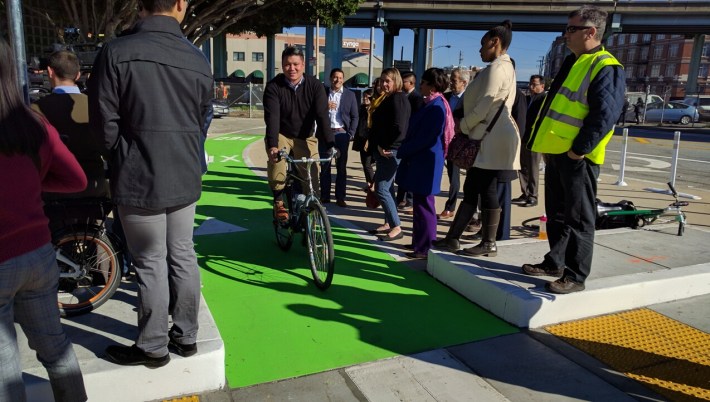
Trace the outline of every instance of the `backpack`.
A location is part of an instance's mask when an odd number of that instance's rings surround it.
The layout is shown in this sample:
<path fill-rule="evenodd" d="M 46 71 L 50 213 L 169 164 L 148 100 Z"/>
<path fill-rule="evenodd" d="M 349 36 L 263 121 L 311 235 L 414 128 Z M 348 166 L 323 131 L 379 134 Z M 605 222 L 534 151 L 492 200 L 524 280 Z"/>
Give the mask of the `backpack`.
<path fill-rule="evenodd" d="M 632 202 L 627 200 L 623 200 L 616 203 L 606 203 L 596 198 L 597 217 L 595 224 L 595 229 L 609 229 L 629 227 L 635 229 L 641 226 L 638 221 L 637 214 L 631 211 L 636 211 L 636 208 Z"/>

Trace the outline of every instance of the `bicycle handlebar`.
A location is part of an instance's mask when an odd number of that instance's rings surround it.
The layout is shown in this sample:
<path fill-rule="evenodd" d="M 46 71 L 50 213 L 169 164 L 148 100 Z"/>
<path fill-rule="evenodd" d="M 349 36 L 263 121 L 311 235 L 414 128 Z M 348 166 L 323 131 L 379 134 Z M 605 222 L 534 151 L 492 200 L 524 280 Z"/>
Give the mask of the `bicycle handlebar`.
<path fill-rule="evenodd" d="M 338 150 L 335 148 L 330 148 L 330 156 L 326 158 L 309 158 L 303 157 L 299 159 L 292 158 L 289 154 L 284 148 L 278 152 L 278 160 L 284 159 L 290 163 L 313 163 L 328 162 L 337 157 L 338 155 Z"/>

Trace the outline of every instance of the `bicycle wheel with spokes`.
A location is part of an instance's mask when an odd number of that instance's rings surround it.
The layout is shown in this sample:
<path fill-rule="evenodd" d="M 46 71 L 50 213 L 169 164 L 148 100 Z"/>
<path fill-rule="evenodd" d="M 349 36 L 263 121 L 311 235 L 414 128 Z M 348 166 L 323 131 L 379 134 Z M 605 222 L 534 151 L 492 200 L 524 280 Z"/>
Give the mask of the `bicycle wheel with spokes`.
<path fill-rule="evenodd" d="M 274 216 L 273 222 L 277 243 L 280 248 L 285 251 L 289 250 L 293 242 L 293 231 L 290 223 L 290 219 L 281 221 Z M 289 211 L 291 210 L 290 206 L 290 193 L 292 192 L 286 189 L 282 192 L 281 199 L 284 206 L 286 206 Z"/>
<path fill-rule="evenodd" d="M 120 284 L 121 268 L 119 256 L 111 241 L 101 229 L 91 229 L 89 230 L 78 230 L 65 232 L 58 237 L 55 243 L 55 248 L 59 254 L 57 260 L 60 273 L 58 288 L 58 301 L 60 313 L 64 318 L 90 312 L 103 304 L 112 297 Z"/>
<path fill-rule="evenodd" d="M 332 282 L 334 270 L 334 253 L 332 233 L 329 221 L 325 210 L 321 204 L 316 201 L 312 201 L 306 210 L 306 232 L 310 264 L 311 270 L 315 284 L 318 288 L 323 290 L 328 288 Z"/>

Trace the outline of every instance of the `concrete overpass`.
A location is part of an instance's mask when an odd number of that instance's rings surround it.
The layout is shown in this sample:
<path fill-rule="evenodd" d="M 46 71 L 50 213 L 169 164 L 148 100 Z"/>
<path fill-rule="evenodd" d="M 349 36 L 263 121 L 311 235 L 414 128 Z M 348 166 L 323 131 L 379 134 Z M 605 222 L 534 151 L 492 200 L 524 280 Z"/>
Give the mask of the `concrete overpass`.
<path fill-rule="evenodd" d="M 419 29 L 486 30 L 495 24 L 509 18 L 513 23 L 514 29 L 518 31 L 549 32 L 562 32 L 569 12 L 584 5 L 593 5 L 605 10 L 612 16 L 617 28 L 629 33 L 710 34 L 710 1 L 686 0 L 682 1 L 670 0 L 618 0 L 564 1 L 560 0 L 530 1 L 499 0 L 495 1 L 477 0 L 432 0 L 426 1 L 397 0 L 365 1 L 355 14 L 346 18 L 345 27 L 380 27 L 395 34 L 397 29 L 404 28 Z"/>
<path fill-rule="evenodd" d="M 567 22 L 567 13 L 584 5 L 593 5 L 605 10 L 610 14 L 606 35 L 617 33 L 656 33 L 681 34 L 695 38 L 691 61 L 689 79 L 686 87 L 691 91 L 695 90 L 704 34 L 710 34 L 710 1 L 694 0 L 607 0 L 573 1 L 551 0 L 544 1 L 486 0 L 431 0 L 427 1 L 407 0 L 379 0 L 363 2 L 357 12 L 345 19 L 345 26 L 366 28 L 377 27 L 384 31 L 383 56 L 383 67 L 393 66 L 394 37 L 398 35 L 400 29 L 413 29 L 415 33 L 413 48 L 414 69 L 418 76 L 425 70 L 426 62 L 428 29 L 485 30 L 506 19 L 512 20 L 514 31 L 551 32 L 562 32 Z M 335 67 L 340 59 L 339 49 L 331 49 L 337 53 L 326 55 L 326 69 L 330 60 Z M 342 33 L 342 28 L 337 26 L 327 31 L 334 37 Z"/>

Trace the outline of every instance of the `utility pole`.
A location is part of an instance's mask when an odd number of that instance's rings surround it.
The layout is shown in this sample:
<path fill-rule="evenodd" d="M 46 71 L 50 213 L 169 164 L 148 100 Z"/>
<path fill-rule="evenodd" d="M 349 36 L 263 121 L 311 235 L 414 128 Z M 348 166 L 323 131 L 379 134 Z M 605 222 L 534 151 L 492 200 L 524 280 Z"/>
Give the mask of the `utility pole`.
<path fill-rule="evenodd" d="M 544 59 L 543 55 L 542 57 L 541 55 L 539 59 L 538 58 L 539 68 L 539 75 L 543 75 Z"/>
<path fill-rule="evenodd" d="M 458 63 L 458 67 L 461 67 L 463 63 L 463 55 L 461 50 L 460 49 Z"/>

